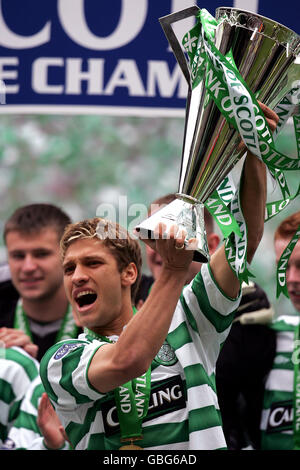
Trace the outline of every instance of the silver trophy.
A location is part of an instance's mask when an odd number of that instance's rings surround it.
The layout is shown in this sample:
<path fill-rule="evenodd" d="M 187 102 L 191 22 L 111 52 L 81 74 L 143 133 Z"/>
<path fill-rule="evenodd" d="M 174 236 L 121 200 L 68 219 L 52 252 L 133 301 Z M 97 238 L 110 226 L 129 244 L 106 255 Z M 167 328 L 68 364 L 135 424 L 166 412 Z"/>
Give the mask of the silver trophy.
<path fill-rule="evenodd" d="M 187 231 L 186 246 L 195 250 L 194 260 L 206 263 L 210 258 L 207 245 L 204 221 L 204 204 L 245 153 L 245 148 L 241 150 L 239 133 L 227 122 L 213 100 L 207 100 L 207 93 L 205 87 L 205 76 L 196 87 L 192 87 L 191 69 L 185 54 L 172 28 L 172 24 L 188 17 L 197 15 L 199 8 L 194 6 L 161 18 L 160 22 L 179 65 L 187 81 L 188 89 L 186 108 L 184 136 L 178 194 L 175 200 L 136 227 L 140 238 L 153 238 L 155 225 L 160 219 L 168 225 L 175 223 Z M 218 23 L 215 33 L 215 46 L 223 56 L 231 50 L 236 65 L 248 87 L 256 97 L 273 110 L 293 87 L 293 83 L 300 78 L 299 67 L 295 60 L 300 51 L 300 36 L 281 24 L 257 14 L 238 9 L 221 7 L 216 10 L 216 19 Z"/>

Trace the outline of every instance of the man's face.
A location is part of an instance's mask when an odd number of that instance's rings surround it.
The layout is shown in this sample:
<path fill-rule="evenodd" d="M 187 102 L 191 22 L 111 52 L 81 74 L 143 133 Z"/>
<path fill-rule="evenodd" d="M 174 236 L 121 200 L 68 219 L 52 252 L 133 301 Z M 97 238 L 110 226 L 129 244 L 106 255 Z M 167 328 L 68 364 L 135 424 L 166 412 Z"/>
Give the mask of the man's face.
<path fill-rule="evenodd" d="M 62 286 L 62 281 L 63 277 L 60 257 L 59 252 L 59 241 L 57 232 L 51 227 L 42 230 L 31 234 L 24 234 L 18 231 L 12 231 L 7 234 L 6 239 L 6 243 L 8 255 L 8 260 L 11 273 L 12 281 L 22 298 L 28 300 L 41 300 L 51 298 Z"/>
<path fill-rule="evenodd" d="M 64 283 L 67 296 L 81 325 L 85 326 L 94 330 L 98 328 L 103 329 L 108 329 L 118 325 L 120 321 L 120 316 L 122 312 L 122 275 L 119 271 L 116 260 L 108 248 L 103 245 L 99 240 L 94 239 L 82 239 L 75 241 L 68 247 L 63 263 Z"/>
<path fill-rule="evenodd" d="M 287 288 L 291 302 L 297 311 L 300 312 L 300 239 L 295 246 L 289 260 L 286 272 L 286 280 Z M 275 241 L 276 264 L 278 262 L 282 253 L 290 240 L 280 239 Z"/>
<path fill-rule="evenodd" d="M 160 255 L 153 249 L 149 245 L 145 245 L 146 247 L 146 258 L 147 264 L 150 270 L 152 275 L 155 280 L 159 277 L 162 269 L 162 259 Z M 215 251 L 219 243 L 219 236 L 212 232 L 207 234 L 207 240 L 210 254 L 212 255 Z M 201 263 L 194 261 L 191 262 L 189 268 L 186 282 L 189 283 L 196 275 L 200 271 Z"/>
<path fill-rule="evenodd" d="M 146 244 L 145 246 L 146 254 L 146 258 L 147 264 L 149 268 L 154 279 L 158 278 L 162 269 L 162 259 L 159 253 Z"/>
<path fill-rule="evenodd" d="M 161 272 L 162 268 L 163 265 L 161 256 L 157 252 L 147 245 L 146 246 L 146 258 L 147 264 L 149 268 L 154 279 L 156 280 L 159 276 Z M 188 274 L 186 282 L 189 283 L 196 275 L 199 271 L 201 267 L 201 263 L 194 261 L 193 260 L 189 267 Z"/>

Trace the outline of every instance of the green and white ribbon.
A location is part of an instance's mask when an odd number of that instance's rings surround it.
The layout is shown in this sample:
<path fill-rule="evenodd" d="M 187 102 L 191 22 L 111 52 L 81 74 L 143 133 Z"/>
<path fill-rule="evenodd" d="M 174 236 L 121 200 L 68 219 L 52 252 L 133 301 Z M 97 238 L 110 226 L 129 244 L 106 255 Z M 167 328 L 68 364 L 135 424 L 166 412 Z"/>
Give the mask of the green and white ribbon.
<path fill-rule="evenodd" d="M 128 441 L 138 439 L 142 439 L 142 423 L 144 418 L 147 414 L 149 405 L 151 386 L 151 365 L 146 373 L 114 389 L 114 395 L 120 427 L 121 437 L 121 441 Z M 91 330 L 84 328 L 84 332 L 91 340 L 95 339 L 109 343 L 114 343 L 115 341 L 105 336 L 98 334 Z"/>
<path fill-rule="evenodd" d="M 207 200 L 205 203 L 206 208 L 211 214 L 214 218 L 218 225 L 224 237 L 227 238 L 231 233 L 235 233 L 236 235 L 241 236 L 240 228 L 235 218 L 229 209 L 227 205 L 220 197 L 216 189 Z"/>
<path fill-rule="evenodd" d="M 294 450 L 300 450 L 300 386 L 299 355 L 299 350 L 298 352 L 299 343 L 300 325 L 298 325 L 295 332 L 294 351 L 293 355 L 295 358 L 294 362 L 294 383 L 293 406 L 293 428 L 294 446 Z M 296 353 L 297 357 L 294 356 Z"/>
<path fill-rule="evenodd" d="M 233 179 L 231 173 L 229 173 L 220 184 L 217 189 L 218 194 L 222 201 L 227 205 L 231 202 L 236 193 L 236 187 Z"/>
<path fill-rule="evenodd" d="M 114 394 L 118 416 L 120 427 L 121 437 L 121 441 L 129 441 L 136 438 L 141 439 L 142 437 L 142 422 L 148 411 L 151 387 L 151 365 L 148 370 L 140 377 L 138 377 L 114 389 Z M 84 328 L 85 334 L 92 339 L 96 339 L 100 341 L 104 341 L 110 343 L 116 342 L 108 337 L 96 333 L 88 328 Z M 133 314 L 137 313 L 137 309 L 133 307 Z"/>
<path fill-rule="evenodd" d="M 114 393 L 118 415 L 121 433 L 121 441 L 125 441 L 137 438 L 142 439 L 142 422 L 148 411 L 151 386 L 151 367 L 149 367 L 148 371 L 140 377 L 134 379 L 115 389 L 114 388 Z"/>
<path fill-rule="evenodd" d="M 297 95 L 299 92 L 299 88 L 292 88 L 277 105 L 274 109 L 274 112 L 278 115 L 279 121 L 275 130 L 273 133 L 273 138 L 275 142 L 280 132 L 285 125 L 287 121 L 292 115 L 295 109 L 295 99 L 297 99 Z M 290 192 L 285 175 L 282 171 L 278 169 L 274 170 L 269 168 L 270 172 L 278 184 L 282 194 L 283 198 L 282 203 L 286 198 L 286 196 L 290 196 Z M 294 116 L 293 118 L 297 148 L 297 153 L 299 159 L 300 157 L 300 116 Z"/>
<path fill-rule="evenodd" d="M 272 202 L 266 204 L 266 209 L 265 222 L 269 221 L 270 219 L 279 214 L 282 210 L 286 208 L 289 203 L 295 199 L 300 195 L 300 183 L 298 189 L 295 194 L 295 195 L 285 199 Z"/>
<path fill-rule="evenodd" d="M 198 23 L 182 40 L 189 56 L 191 65 L 192 87 L 196 87 L 205 78 L 205 87 L 208 95 L 214 102 L 226 119 L 239 133 L 247 148 L 261 160 L 265 163 L 271 173 L 279 184 L 284 198 L 290 194 L 283 171 L 295 170 L 300 168 L 300 160 L 287 157 L 276 150 L 274 144 L 274 139 L 264 115 L 259 106 L 256 98 L 250 90 L 237 69 L 230 50 L 224 57 L 214 45 L 215 33 L 218 23 L 205 9 L 201 9 L 198 16 Z M 233 232 L 228 236 L 226 252 L 229 264 L 236 273 L 240 280 L 245 280 L 249 275 L 246 259 L 247 253 L 247 244 L 245 240 L 247 232 L 239 202 L 239 195 L 231 202 L 231 208 L 234 212 L 243 237 L 237 236 L 237 231 Z M 281 123 L 277 132 L 281 129 L 295 107 L 293 99 L 300 89 L 296 87 L 280 102 Z M 216 199 L 215 193 L 212 198 Z"/>
<path fill-rule="evenodd" d="M 300 86 L 300 81 L 298 85 L 288 92 L 276 106 L 273 111 L 279 116 L 279 121 L 273 135 L 274 140 L 276 139 L 288 120 L 293 114 L 295 110 L 295 103 L 297 103 Z M 299 150 L 297 155 L 300 155 Z"/>
<path fill-rule="evenodd" d="M 300 115 L 295 115 L 296 116 L 293 116 L 294 128 L 295 130 L 296 140 L 298 156 L 299 160 L 300 158 Z"/>
<path fill-rule="evenodd" d="M 247 257 L 247 228 L 241 208 L 240 199 L 240 187 L 239 187 L 234 198 L 233 199 L 230 204 L 230 209 L 236 220 L 238 224 L 240 229 L 241 235 L 240 237 L 233 233 L 226 239 L 225 244 L 225 253 L 230 267 L 236 274 L 241 282 L 249 283 L 249 277 L 255 277 L 250 272 L 248 268 Z"/>
<path fill-rule="evenodd" d="M 233 198 L 236 192 L 236 189 L 231 175 L 229 173 L 219 186 L 210 196 L 205 202 L 205 206 L 212 216 L 218 225 L 225 239 L 233 232 L 239 236 L 242 235 L 238 224 L 230 210 L 229 205 Z"/>
<path fill-rule="evenodd" d="M 275 169 L 277 170 L 271 170 L 271 173 L 276 181 L 281 191 L 282 195 L 285 200 L 286 196 L 290 196 L 290 190 L 289 190 L 286 178 L 284 174 L 281 170 Z"/>
<path fill-rule="evenodd" d="M 296 244 L 299 239 L 300 235 L 300 225 L 299 225 L 294 235 L 283 252 L 278 262 L 276 275 L 277 279 L 277 290 L 276 295 L 278 299 L 281 293 L 285 295 L 288 299 L 289 297 L 286 282 L 286 271 L 289 259 Z"/>
<path fill-rule="evenodd" d="M 248 282 L 250 277 L 255 277 L 249 270 L 249 266 L 246 260 L 247 250 L 247 229 L 243 214 L 240 205 L 240 185 L 236 188 L 230 172 L 224 179 L 217 189 L 218 194 L 223 203 L 229 206 L 229 212 L 236 221 L 239 229 L 230 234 L 227 239 L 225 236 L 225 251 L 228 262 L 233 271 L 239 275 L 239 279 L 243 282 Z"/>
<path fill-rule="evenodd" d="M 214 45 L 214 32 L 217 26 L 216 20 L 207 11 L 202 9 L 200 12 L 200 16 L 202 40 L 206 54 L 206 89 L 220 110 L 227 120 L 240 134 L 248 149 L 264 162 L 269 168 L 285 170 L 292 170 L 300 168 L 300 161 L 292 158 L 286 157 L 275 149 L 273 137 L 263 113 L 260 108 L 254 94 L 248 89 L 247 85 L 237 69 L 229 53 L 224 57 Z"/>

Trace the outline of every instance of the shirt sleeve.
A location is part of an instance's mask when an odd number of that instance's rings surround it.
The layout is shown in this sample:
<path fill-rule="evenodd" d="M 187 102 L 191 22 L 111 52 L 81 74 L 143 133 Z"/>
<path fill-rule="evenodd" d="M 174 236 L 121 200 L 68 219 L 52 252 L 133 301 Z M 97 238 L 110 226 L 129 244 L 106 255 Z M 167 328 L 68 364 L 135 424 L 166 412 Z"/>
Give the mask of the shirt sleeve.
<path fill-rule="evenodd" d="M 3 426 L 3 429 L 9 430 L 19 413 L 21 403 L 25 393 L 34 378 L 38 376 L 39 370 L 39 365 L 37 361 L 28 354 L 21 348 L 16 347 L 10 348 L 1 348 L 0 363 L 0 400 L 1 404 L 0 413 L 0 427 Z"/>
<path fill-rule="evenodd" d="M 31 444 L 35 439 L 40 437 L 41 433 L 37 424 L 38 408 L 38 404 L 44 390 L 39 375 L 31 384 L 27 390 L 22 401 L 19 413 L 10 430 L 8 435 L 9 445 L 16 449 L 29 449 Z"/>
<path fill-rule="evenodd" d="M 87 374 L 90 362 L 97 350 L 106 343 L 97 341 L 90 342 L 79 340 L 69 340 L 67 341 L 58 343 L 48 350 L 41 362 L 40 371 L 41 378 L 46 392 L 51 400 L 61 408 L 65 408 L 67 410 L 74 409 L 79 405 L 97 400 L 103 396 L 103 395 L 93 388 L 88 379 Z"/>
<path fill-rule="evenodd" d="M 43 437 L 38 437 L 33 441 L 28 449 L 29 450 L 49 450 L 47 451 L 55 450 L 53 449 L 49 449 L 46 445 Z M 55 449 L 56 450 L 70 450 L 70 446 L 68 442 L 65 441 L 64 445 L 59 449 Z"/>
<path fill-rule="evenodd" d="M 203 264 L 201 270 L 190 284 L 184 289 L 181 301 L 186 308 L 189 321 L 194 324 L 194 328 L 201 332 L 209 333 L 213 330 L 220 334 L 225 333 L 225 336 L 233 320 L 241 299 L 241 290 L 236 298 L 230 298 L 219 288 L 213 276 L 208 264 Z"/>
<path fill-rule="evenodd" d="M 216 361 L 220 351 L 221 346 L 225 340 L 229 332 L 235 313 L 240 301 L 240 295 L 235 299 L 231 299 L 224 295 L 218 287 L 213 278 L 207 264 L 203 264 L 201 270 L 193 281 L 184 288 L 174 313 L 169 331 L 168 340 L 176 353 L 184 367 L 201 364 L 209 376 L 214 373 Z"/>

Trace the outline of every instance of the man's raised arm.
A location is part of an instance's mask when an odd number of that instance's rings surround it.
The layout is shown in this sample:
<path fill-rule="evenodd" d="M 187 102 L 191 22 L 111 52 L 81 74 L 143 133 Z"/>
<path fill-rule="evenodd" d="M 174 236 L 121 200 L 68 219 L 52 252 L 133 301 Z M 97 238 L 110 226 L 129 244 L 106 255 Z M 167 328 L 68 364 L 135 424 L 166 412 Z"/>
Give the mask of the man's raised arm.
<path fill-rule="evenodd" d="M 247 262 L 251 262 L 263 235 L 266 199 L 266 168 L 264 163 L 248 151 L 245 161 L 245 165 L 241 185 L 241 202 L 242 210 L 247 227 Z M 214 278 L 219 286 L 224 292 L 228 296 L 233 298 L 237 296 L 240 288 L 240 282 L 228 264 L 225 253 L 225 245 L 223 244 L 212 256 L 210 265 Z M 277 114 L 265 105 L 260 103 L 261 108 L 272 132 L 274 131 L 278 122 L 278 118 Z"/>

